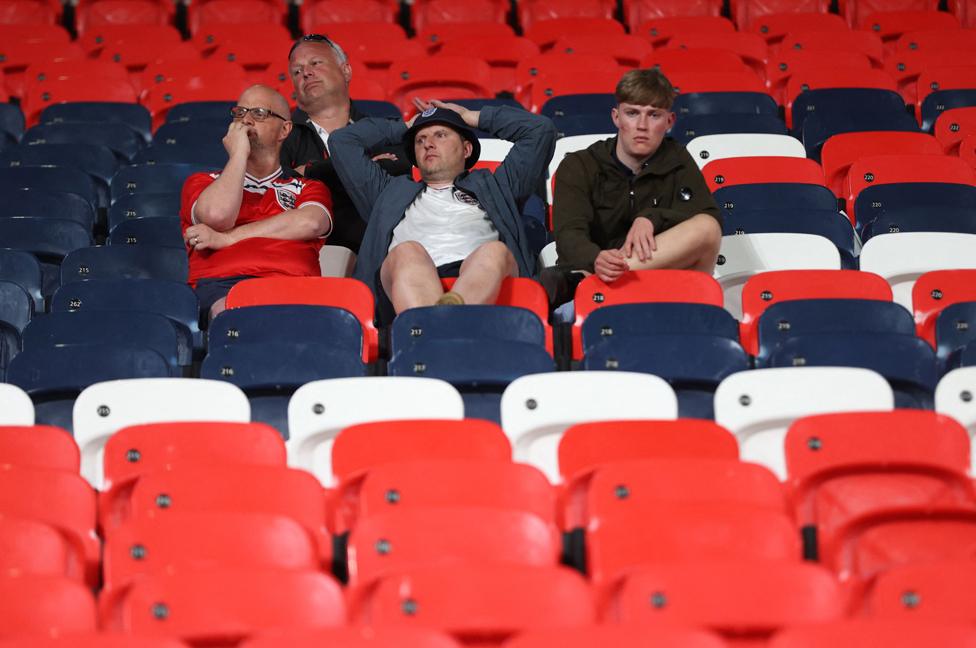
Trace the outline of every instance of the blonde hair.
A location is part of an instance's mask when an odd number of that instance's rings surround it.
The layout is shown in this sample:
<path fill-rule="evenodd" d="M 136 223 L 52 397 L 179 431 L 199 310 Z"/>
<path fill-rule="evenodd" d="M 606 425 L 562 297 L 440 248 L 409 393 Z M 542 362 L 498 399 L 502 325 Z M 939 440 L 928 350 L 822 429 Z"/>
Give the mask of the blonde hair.
<path fill-rule="evenodd" d="M 662 72 L 656 68 L 649 69 L 636 69 L 626 72 L 617 85 L 614 94 L 617 104 L 624 103 L 639 105 L 647 105 L 670 110 L 677 94 L 672 84 Z"/>

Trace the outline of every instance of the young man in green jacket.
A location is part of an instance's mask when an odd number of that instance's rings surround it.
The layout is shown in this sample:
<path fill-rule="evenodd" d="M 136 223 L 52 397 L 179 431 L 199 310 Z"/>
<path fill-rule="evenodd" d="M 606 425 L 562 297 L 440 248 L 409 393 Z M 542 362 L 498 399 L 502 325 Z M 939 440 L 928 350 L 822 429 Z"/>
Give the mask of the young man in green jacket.
<path fill-rule="evenodd" d="M 665 268 L 697 270 L 711 274 L 715 265 L 722 235 L 720 212 L 698 167 L 683 145 L 665 135 L 676 119 L 671 109 L 676 92 L 666 77 L 656 69 L 627 71 L 614 91 L 618 106 L 611 111 L 618 135 L 566 156 L 557 169 L 552 212 L 559 268 L 569 280 L 569 297 L 582 272 L 593 273 L 606 282 L 613 282 L 628 270 Z"/>

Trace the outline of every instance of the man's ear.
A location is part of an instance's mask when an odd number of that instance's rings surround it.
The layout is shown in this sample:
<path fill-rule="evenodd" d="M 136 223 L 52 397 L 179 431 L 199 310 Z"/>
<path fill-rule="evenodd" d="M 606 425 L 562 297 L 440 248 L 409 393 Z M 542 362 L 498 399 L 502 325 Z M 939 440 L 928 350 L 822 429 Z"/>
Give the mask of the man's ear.
<path fill-rule="evenodd" d="M 463 139 L 464 147 L 464 157 L 465 161 L 470 157 L 473 151 L 473 146 L 471 142 L 466 139 Z"/>
<path fill-rule="evenodd" d="M 673 127 L 676 122 L 676 115 L 673 111 L 669 111 L 668 114 L 668 130 L 669 130 Z"/>
<path fill-rule="evenodd" d="M 293 127 L 293 123 L 290 121 L 283 121 L 281 131 L 280 129 L 278 140 L 283 141 L 287 138 L 291 131 Z"/>
<path fill-rule="evenodd" d="M 350 64 L 347 62 L 342 64 L 341 68 L 343 76 L 347 85 L 351 82 L 352 76 L 352 69 Z"/>
<path fill-rule="evenodd" d="M 615 106 L 611 111 L 611 118 L 613 123 L 615 127 L 619 129 L 619 109 Z"/>

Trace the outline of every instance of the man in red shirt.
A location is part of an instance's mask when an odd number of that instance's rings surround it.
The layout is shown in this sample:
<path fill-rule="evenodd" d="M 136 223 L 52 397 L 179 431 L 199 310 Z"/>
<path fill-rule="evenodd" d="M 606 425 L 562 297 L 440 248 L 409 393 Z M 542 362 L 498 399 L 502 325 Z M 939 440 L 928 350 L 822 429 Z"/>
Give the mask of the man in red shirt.
<path fill-rule="evenodd" d="M 187 179 L 182 191 L 180 216 L 189 257 L 189 284 L 196 289 L 203 310 L 212 317 L 224 309 L 224 298 L 232 285 L 246 278 L 279 275 L 320 276 L 318 253 L 331 228 L 331 195 L 321 182 L 293 176 L 280 166 L 280 149 L 292 128 L 287 101 L 271 88 L 256 84 L 245 91 L 231 112 L 233 119 L 223 140 L 229 158 L 222 172 L 194 174 Z"/>

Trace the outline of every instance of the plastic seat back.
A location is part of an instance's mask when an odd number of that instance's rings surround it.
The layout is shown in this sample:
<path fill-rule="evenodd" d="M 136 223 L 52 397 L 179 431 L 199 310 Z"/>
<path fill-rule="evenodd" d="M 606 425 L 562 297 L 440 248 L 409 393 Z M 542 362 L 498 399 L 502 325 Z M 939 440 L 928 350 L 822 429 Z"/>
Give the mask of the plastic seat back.
<path fill-rule="evenodd" d="M 54 635 L 92 632 L 96 631 L 95 599 L 86 586 L 62 576 L 40 575 L 23 575 L 19 576 L 5 576 L 0 579 L 0 590 L 4 603 L 0 608 L 0 623 L 4 628 L 4 635 L 9 637 Z"/>

